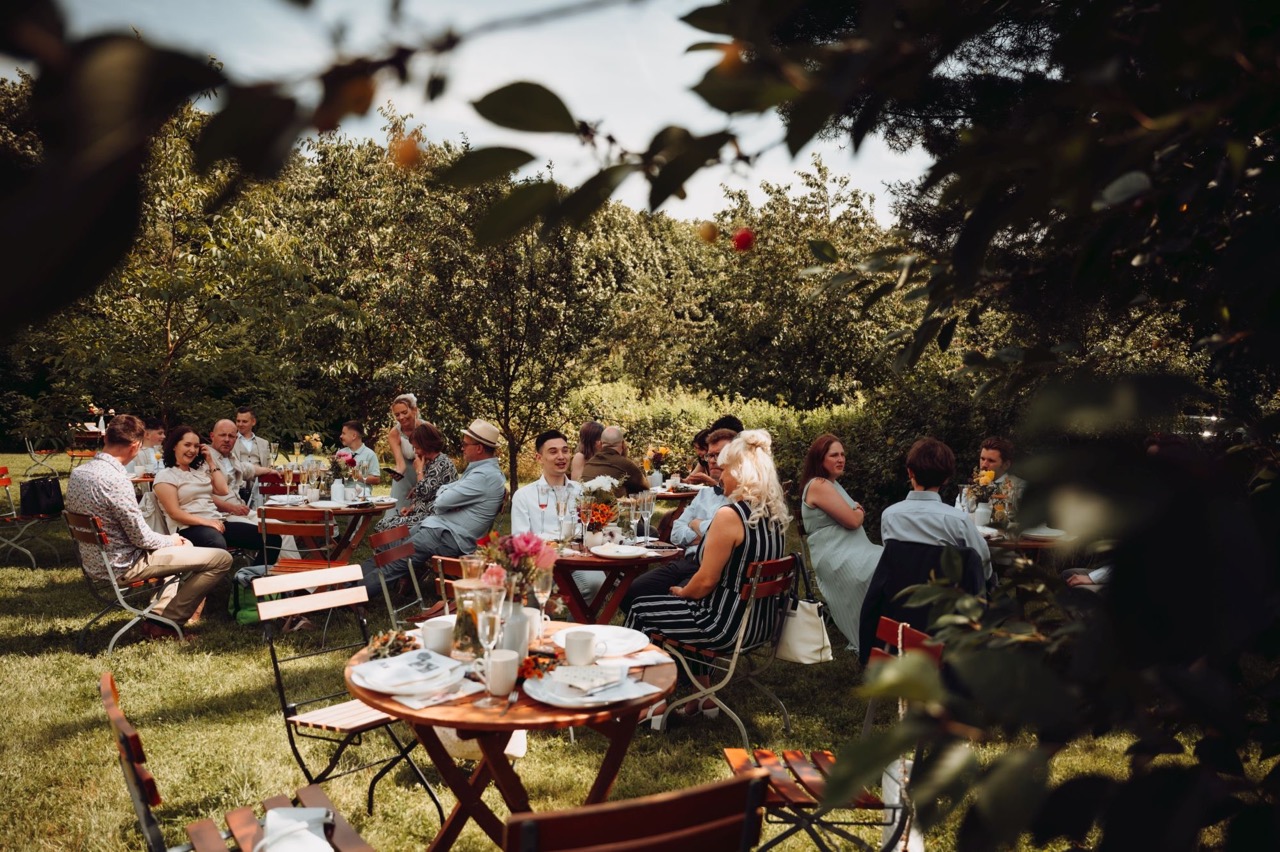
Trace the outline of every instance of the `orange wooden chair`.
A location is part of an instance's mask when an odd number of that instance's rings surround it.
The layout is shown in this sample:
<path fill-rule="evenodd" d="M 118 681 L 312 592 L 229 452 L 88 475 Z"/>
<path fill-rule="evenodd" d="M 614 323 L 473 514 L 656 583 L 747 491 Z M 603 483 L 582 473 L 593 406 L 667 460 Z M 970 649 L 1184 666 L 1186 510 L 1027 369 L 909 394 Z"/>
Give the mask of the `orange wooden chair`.
<path fill-rule="evenodd" d="M 769 849 L 801 831 L 805 832 L 816 848 L 822 850 L 851 848 L 890 850 L 896 846 L 906 827 L 909 808 L 902 803 L 888 804 L 879 796 L 866 789 L 842 806 L 823 805 L 827 780 L 836 765 L 835 754 L 821 749 L 807 754 L 797 750 L 782 751 L 781 756 L 770 750 L 725 748 L 724 755 L 734 773 L 751 773 L 762 768 L 768 772 L 770 788 L 765 800 L 766 821 L 788 825 L 787 829 L 760 846 L 761 850 Z M 928 635 L 905 624 L 881 616 L 875 634 L 891 649 L 924 652 L 939 666 L 944 647 Z M 847 829 L 860 826 L 880 828 L 882 832 L 880 843 L 874 846 Z M 864 738 L 870 733 L 877 703 L 874 699 L 868 703 L 862 730 Z M 871 666 L 891 659 L 893 655 L 884 649 L 874 648 L 871 652 Z M 853 814 L 840 817 L 845 811 Z"/>
<path fill-rule="evenodd" d="M 304 572 L 333 567 L 332 555 L 334 548 L 334 521 L 332 513 L 323 509 L 277 506 L 263 506 L 257 510 L 260 535 L 294 536 L 298 557 L 278 555 L 275 563 L 267 565 L 268 573 L 277 574 Z"/>
<path fill-rule="evenodd" d="M 146 758 L 139 735 L 120 709 L 117 687 L 112 673 L 108 671 L 100 677 L 100 694 L 119 753 L 119 761 L 132 802 L 147 852 L 226 852 L 230 850 L 253 850 L 263 837 L 263 825 L 251 807 L 237 808 L 226 815 L 227 832 L 220 831 L 212 819 L 202 819 L 185 826 L 190 844 L 169 847 L 152 809 L 162 804 L 155 779 L 146 765 Z M 372 852 L 372 848 L 337 811 L 333 803 L 319 787 L 309 786 L 297 791 L 297 806 L 328 809 L 333 815 L 333 829 L 327 840 L 337 852 Z M 283 795 L 263 800 L 263 810 L 293 807 L 293 801 Z"/>
<path fill-rule="evenodd" d="M 720 782 L 629 800 L 589 805 L 562 811 L 513 814 L 507 821 L 504 834 L 503 852 L 588 852 L 647 852 L 654 849 L 675 852 L 723 852 L 752 849 L 760 838 L 761 808 L 767 787 L 766 772 L 757 770 Z"/>

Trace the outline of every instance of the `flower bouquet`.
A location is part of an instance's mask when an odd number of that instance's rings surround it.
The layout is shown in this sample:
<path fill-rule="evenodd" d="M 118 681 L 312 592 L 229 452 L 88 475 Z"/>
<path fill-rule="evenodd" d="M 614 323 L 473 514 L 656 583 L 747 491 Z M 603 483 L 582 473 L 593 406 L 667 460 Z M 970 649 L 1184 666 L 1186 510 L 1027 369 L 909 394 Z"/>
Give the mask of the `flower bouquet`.
<path fill-rule="evenodd" d="M 669 447 L 649 447 L 643 460 L 643 469 L 645 473 L 662 473 L 667 462 L 671 459 L 672 453 Z"/>
<path fill-rule="evenodd" d="M 335 479 L 352 480 L 356 475 L 357 462 L 353 453 L 349 450 L 344 448 L 335 452 L 330 461 L 330 472 Z"/>
<path fill-rule="evenodd" d="M 579 502 L 579 518 L 583 525 L 584 533 L 598 533 L 618 518 L 617 500 L 620 483 L 617 479 L 602 475 L 582 483 L 583 490 Z"/>
<path fill-rule="evenodd" d="M 534 571 L 550 571 L 556 562 L 557 550 L 532 531 L 500 537 L 496 531 L 477 541 L 477 552 L 491 563 L 482 576 L 482 582 L 491 585 L 506 585 L 513 600 L 518 599 L 526 594 L 531 585 Z"/>

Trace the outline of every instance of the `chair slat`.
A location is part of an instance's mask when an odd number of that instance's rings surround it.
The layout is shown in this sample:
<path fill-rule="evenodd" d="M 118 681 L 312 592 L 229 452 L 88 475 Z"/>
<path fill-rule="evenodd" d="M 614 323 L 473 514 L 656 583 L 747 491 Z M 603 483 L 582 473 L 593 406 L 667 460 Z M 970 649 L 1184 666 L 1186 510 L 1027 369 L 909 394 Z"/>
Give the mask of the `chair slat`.
<path fill-rule="evenodd" d="M 305 577 L 294 575 L 281 576 L 269 575 L 254 579 L 253 584 L 254 595 L 261 596 L 278 594 L 322 586 L 335 585 L 352 582 L 359 582 L 363 580 L 363 573 L 360 565 L 339 566 L 311 572 Z"/>
<path fill-rule="evenodd" d="M 812 807 L 816 805 L 814 799 L 795 783 L 787 769 L 772 750 L 758 749 L 754 751 L 754 757 L 758 765 L 769 773 L 770 787 L 793 806 L 802 807 Z"/>
<path fill-rule="evenodd" d="M 352 733 L 372 729 L 385 724 L 394 718 L 357 700 L 352 700 L 289 717 L 287 721 L 291 724 L 339 733 Z"/>
<path fill-rule="evenodd" d="M 362 586 L 358 586 L 268 601 L 258 600 L 257 605 L 260 620 L 264 621 L 323 610 L 366 603 L 368 599 L 367 589 Z"/>
<path fill-rule="evenodd" d="M 253 850 L 263 835 L 263 829 L 252 807 L 244 806 L 227 813 L 226 818 L 228 829 L 240 850 Z"/>
<path fill-rule="evenodd" d="M 783 761 L 799 783 L 815 800 L 821 801 L 826 791 L 826 778 L 806 757 L 803 752 L 795 750 L 785 750 L 782 754 Z"/>
<path fill-rule="evenodd" d="M 740 774 L 754 772 L 760 768 L 755 762 L 751 754 L 744 749 L 727 747 L 722 750 L 734 774 Z M 771 785 L 765 797 L 764 803 L 766 807 L 782 806 L 786 801 L 780 794 L 775 791 Z"/>
<path fill-rule="evenodd" d="M 185 830 L 195 852 L 227 852 L 228 847 L 226 841 L 214 822 L 210 819 L 202 819 L 186 826 Z M 243 847 L 251 849 L 253 847 Z"/>

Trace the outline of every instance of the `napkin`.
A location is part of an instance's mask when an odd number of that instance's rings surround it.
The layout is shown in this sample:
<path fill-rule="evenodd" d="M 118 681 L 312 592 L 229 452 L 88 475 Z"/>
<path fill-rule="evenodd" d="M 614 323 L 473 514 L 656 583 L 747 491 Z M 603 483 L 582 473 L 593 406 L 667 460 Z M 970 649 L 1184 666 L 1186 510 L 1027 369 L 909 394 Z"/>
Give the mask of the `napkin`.
<path fill-rule="evenodd" d="M 668 664 L 672 662 L 671 657 L 664 652 L 654 649 L 638 651 L 628 656 L 603 658 L 597 660 L 596 665 L 611 668 L 616 668 L 623 664 L 629 667 L 643 667 L 657 665 Z"/>
<path fill-rule="evenodd" d="M 420 709 L 471 695 L 484 690 L 484 686 L 479 683 L 464 679 L 457 684 L 456 688 L 430 695 L 391 695 L 395 700 L 404 705 L 413 709 Z"/>
<path fill-rule="evenodd" d="M 591 694 L 591 698 L 612 702 L 620 702 L 648 696 L 663 692 L 658 686 L 641 681 L 635 681 L 628 678 L 624 678 L 615 685 L 595 691 Z M 576 689 L 570 692 L 561 691 L 561 695 L 581 695 Z M 571 689 L 566 686 L 561 689 Z"/>
<path fill-rule="evenodd" d="M 369 688 L 388 693 L 407 692 L 420 693 L 424 685 L 449 678 L 451 670 L 460 665 L 459 661 L 425 649 L 403 653 L 394 657 L 371 660 L 357 665 L 353 669 Z"/>
<path fill-rule="evenodd" d="M 330 811 L 325 808 L 274 808 L 266 812 L 263 827 L 263 837 L 254 847 L 253 852 L 331 852 L 332 848 L 324 834 L 324 826 Z"/>

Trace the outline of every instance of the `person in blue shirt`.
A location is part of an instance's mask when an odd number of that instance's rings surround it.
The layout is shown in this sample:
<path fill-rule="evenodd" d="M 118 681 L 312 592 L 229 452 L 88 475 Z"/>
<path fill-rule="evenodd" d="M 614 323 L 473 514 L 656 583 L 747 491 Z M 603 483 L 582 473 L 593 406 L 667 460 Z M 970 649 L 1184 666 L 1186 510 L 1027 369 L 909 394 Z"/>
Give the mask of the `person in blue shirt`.
<path fill-rule="evenodd" d="M 467 466 L 458 480 L 440 486 L 432 510 L 410 537 L 415 549 L 412 561 L 419 566 L 429 565 L 433 556 L 456 557 L 474 552 L 477 540 L 489 532 L 505 500 L 507 482 L 501 471 L 496 450 L 500 437 L 499 429 L 487 422 L 477 419 L 462 434 L 462 454 Z M 381 592 L 377 573 L 380 569 L 388 584 L 408 574 L 409 558 L 394 561 L 378 570 L 373 558 L 363 563 L 364 581 L 371 597 Z"/>

